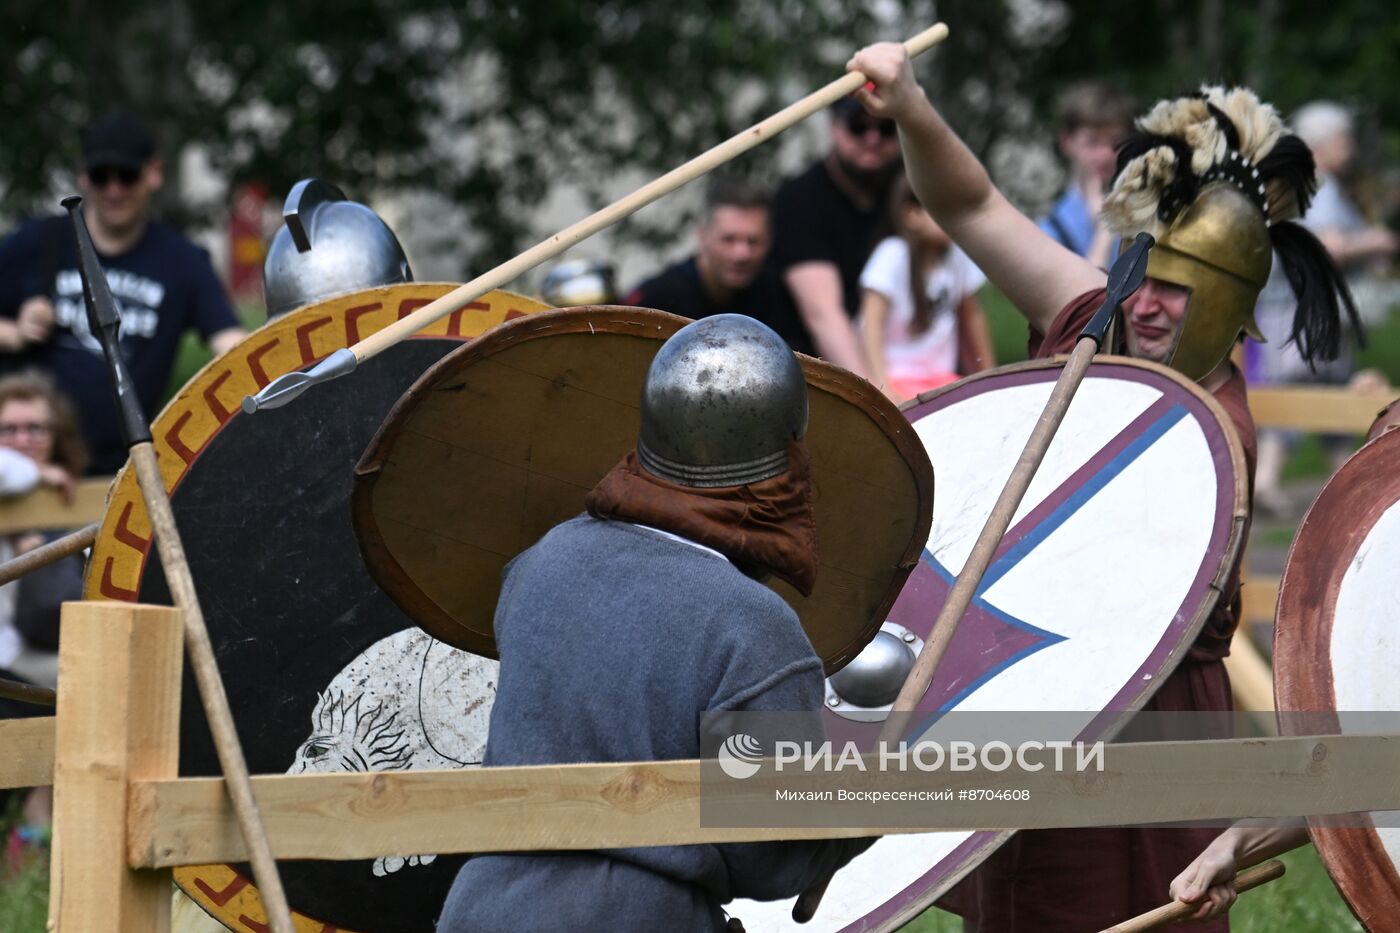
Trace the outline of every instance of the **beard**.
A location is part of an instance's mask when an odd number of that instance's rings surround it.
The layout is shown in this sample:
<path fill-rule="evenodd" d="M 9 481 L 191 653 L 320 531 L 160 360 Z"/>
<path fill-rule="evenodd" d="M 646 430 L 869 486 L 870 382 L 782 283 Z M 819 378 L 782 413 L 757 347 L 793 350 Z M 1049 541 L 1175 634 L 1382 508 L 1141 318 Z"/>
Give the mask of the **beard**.
<path fill-rule="evenodd" d="M 835 163 L 852 184 L 871 195 L 877 195 L 885 189 L 902 168 L 902 157 L 897 157 L 887 166 L 877 169 L 865 169 L 849 163 L 838 156 L 834 156 Z"/>

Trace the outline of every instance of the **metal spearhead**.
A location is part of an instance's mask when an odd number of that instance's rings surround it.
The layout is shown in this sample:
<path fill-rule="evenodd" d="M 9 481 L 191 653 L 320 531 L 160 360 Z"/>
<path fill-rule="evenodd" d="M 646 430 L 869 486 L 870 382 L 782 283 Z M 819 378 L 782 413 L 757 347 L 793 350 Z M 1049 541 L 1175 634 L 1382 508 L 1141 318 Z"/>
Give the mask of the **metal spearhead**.
<path fill-rule="evenodd" d="M 329 381 L 354 371 L 358 363 L 358 359 L 350 348 L 340 348 L 308 370 L 288 373 L 273 380 L 255 395 L 245 396 L 242 402 L 242 410 L 249 415 L 261 410 L 279 408 L 294 400 L 312 386 Z"/>
<path fill-rule="evenodd" d="M 1080 338 L 1089 337 L 1101 348 L 1112 320 L 1126 300 L 1138 289 L 1146 275 L 1148 253 L 1155 244 L 1154 238 L 1145 231 L 1137 235 L 1132 245 L 1121 254 L 1113 264 L 1108 274 L 1107 293 L 1103 303 L 1080 334 Z"/>
<path fill-rule="evenodd" d="M 81 196 L 71 196 L 61 201 L 62 206 L 68 210 L 73 221 L 82 283 L 90 331 L 102 347 L 108 366 L 124 437 L 128 447 L 151 440 L 148 422 L 121 354 L 119 336 L 120 316 L 85 222 Z"/>

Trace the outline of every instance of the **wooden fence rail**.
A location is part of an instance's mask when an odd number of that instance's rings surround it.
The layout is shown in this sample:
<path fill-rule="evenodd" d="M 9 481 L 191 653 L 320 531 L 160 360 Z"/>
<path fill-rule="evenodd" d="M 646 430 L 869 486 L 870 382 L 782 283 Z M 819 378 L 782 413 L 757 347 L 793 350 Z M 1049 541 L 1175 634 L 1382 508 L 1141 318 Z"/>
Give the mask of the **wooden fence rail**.
<path fill-rule="evenodd" d="M 1400 773 L 1400 737 L 1355 735 L 1105 745 L 1102 771 L 995 769 L 981 762 L 965 771 L 879 773 L 874 761 L 867 772 L 818 770 L 798 777 L 761 775 L 740 783 L 712 775 L 703 787 L 699 760 L 475 769 L 254 777 L 254 789 L 277 858 L 358 859 L 394 854 L 582 849 L 859 836 L 939 830 L 1022 829 L 1292 816 L 1386 809 L 1400 804 L 1400 785 L 1380 776 Z M 134 782 L 127 816 L 129 864 L 137 868 L 241 861 L 246 853 L 220 778 Z M 918 804 L 929 822 L 880 824 L 869 819 L 878 810 L 854 801 L 842 807 L 836 792 L 947 790 L 953 801 Z M 807 825 L 770 827 L 774 812 L 797 812 L 795 805 L 776 802 L 779 787 L 833 794 Z M 963 791 L 1026 791 L 1027 801 L 955 799 Z M 734 814 L 734 826 L 703 815 L 706 806 Z"/>
<path fill-rule="evenodd" d="M 776 780 L 770 775 L 701 786 L 701 762 L 680 761 L 432 771 L 257 776 L 253 786 L 278 858 L 355 859 L 394 854 L 548 850 L 854 836 L 947 829 L 1041 827 L 1280 816 L 1400 809 L 1400 785 L 1387 777 L 1400 771 L 1400 736 L 1370 735 L 1110 745 L 1103 750 L 1102 769 L 1011 771 L 982 763 L 968 770 L 931 773 L 817 772 L 802 779 L 809 789 L 947 790 L 953 798 L 926 827 L 862 825 L 857 817 L 841 828 L 771 828 Z M 70 603 L 65 606 L 55 764 L 55 839 L 51 870 L 51 928 L 87 931 L 168 931 L 170 865 L 240 861 L 245 851 L 221 779 L 177 779 L 182 624 L 175 609 L 116 603 Z M 1026 789 L 1025 802 L 956 800 L 959 789 Z M 721 799 L 741 815 L 732 827 L 704 817 L 706 807 Z"/>
<path fill-rule="evenodd" d="M 1249 406 L 1257 427 L 1325 433 L 1346 433 L 1365 434 L 1381 409 L 1395 394 L 1359 393 L 1343 387 L 1300 385 L 1280 385 L 1253 388 L 1249 389 Z"/>
<path fill-rule="evenodd" d="M 1361 435 L 1368 430 L 1380 410 L 1394 394 L 1365 394 L 1339 387 L 1293 385 L 1252 388 L 1249 393 L 1250 408 L 1258 428 Z M 1253 625 L 1273 622 L 1280 581 L 1276 575 L 1247 576 L 1243 582 L 1241 624 L 1226 662 L 1238 708 L 1259 712 L 1273 710 L 1272 675 L 1268 662 L 1249 638 Z"/>
<path fill-rule="evenodd" d="M 72 503 L 65 503 L 57 492 L 49 488 L 41 488 L 21 497 L 0 501 L 0 534 L 12 534 L 24 531 L 77 528 L 102 520 L 105 514 L 107 494 L 113 478 L 82 479 L 78 484 Z"/>
<path fill-rule="evenodd" d="M 47 785 L 53 783 L 56 720 L 54 716 L 0 721 L 0 774 L 0 790 Z"/>

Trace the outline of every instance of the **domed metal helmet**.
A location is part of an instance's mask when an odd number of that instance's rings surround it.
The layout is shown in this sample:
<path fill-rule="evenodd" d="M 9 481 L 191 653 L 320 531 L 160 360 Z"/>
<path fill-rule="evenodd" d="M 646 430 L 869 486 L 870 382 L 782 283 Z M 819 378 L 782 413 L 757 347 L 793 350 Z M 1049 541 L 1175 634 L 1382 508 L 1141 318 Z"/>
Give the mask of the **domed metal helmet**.
<path fill-rule="evenodd" d="M 289 193 L 283 208 L 284 226 L 275 235 L 264 265 L 264 291 L 269 319 L 333 296 L 371 287 L 414 281 L 403 247 L 385 222 L 369 207 L 349 200 L 337 186 L 312 177 L 298 182 Z"/>
<path fill-rule="evenodd" d="M 749 484 L 781 474 L 788 469 L 788 444 L 805 436 L 808 419 L 807 385 L 800 365 L 783 339 L 762 323 L 745 315 L 723 314 L 696 321 L 674 334 L 660 349 L 651 364 L 643 387 L 637 452 L 642 467 L 662 479 L 693 487 L 719 487 Z"/>
<path fill-rule="evenodd" d="M 553 267 L 543 280 L 541 288 L 541 297 L 547 303 L 557 307 L 566 307 L 614 303 L 617 299 L 615 270 L 610 263 L 600 260 L 579 259 L 566 261 Z"/>
<path fill-rule="evenodd" d="M 1203 87 L 1196 95 L 1160 102 L 1136 124 L 1137 132 L 1119 148 L 1119 172 L 1104 202 L 1103 219 L 1110 230 L 1130 240 L 1140 231 L 1150 232 L 1157 242 L 1148 259 L 1147 276 L 1190 289 L 1190 298 L 1167 365 L 1198 381 L 1221 364 L 1243 333 L 1263 341 L 1252 313 L 1277 251 L 1295 289 L 1309 275 L 1334 268 L 1314 239 L 1291 221 L 1305 212 L 1317 184 L 1311 153 L 1296 136 L 1289 135 L 1277 113 L 1246 88 Z M 1329 271 L 1327 281 L 1300 292 L 1299 347 L 1305 358 L 1335 354 L 1340 300 Z"/>

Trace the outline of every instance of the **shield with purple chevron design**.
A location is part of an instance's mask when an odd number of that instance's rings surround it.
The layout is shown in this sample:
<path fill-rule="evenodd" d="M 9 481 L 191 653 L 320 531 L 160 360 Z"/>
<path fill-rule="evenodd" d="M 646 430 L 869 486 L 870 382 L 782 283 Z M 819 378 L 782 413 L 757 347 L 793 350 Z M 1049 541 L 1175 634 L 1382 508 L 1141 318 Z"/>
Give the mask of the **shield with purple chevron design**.
<path fill-rule="evenodd" d="M 1065 734 L 1046 738 L 1094 740 L 1111 737 L 1148 698 L 1189 647 L 1210 612 L 1239 551 L 1248 502 L 1243 453 L 1228 416 L 1208 394 L 1164 366 L 1111 357 L 1091 367 L 1008 530 L 923 700 L 911 736 L 937 737 L 940 719 L 949 711 L 1064 711 Z M 921 560 L 890 613 L 886 629 L 915 644 L 926 638 L 1062 369 L 1053 361 L 1034 361 L 983 373 L 904 406 L 938 473 L 933 523 Z M 896 929 L 938 899 L 1011 834 L 987 832 L 887 836 L 835 875 L 815 919 L 805 929 L 823 932 Z M 790 903 L 737 903 L 732 909 L 750 931 L 792 929 Z M 829 690 L 828 713 L 838 717 L 851 706 Z"/>

